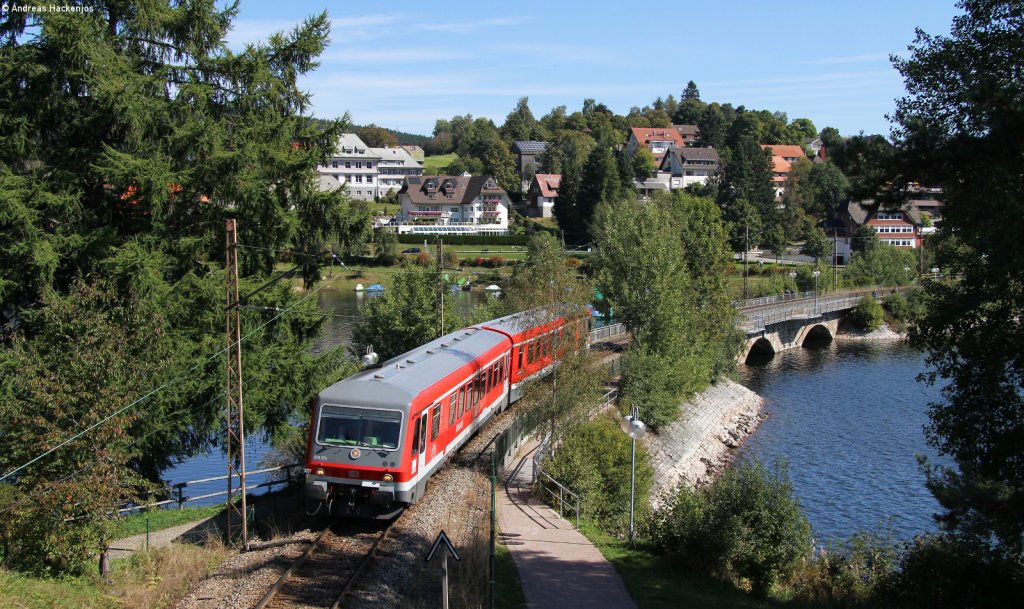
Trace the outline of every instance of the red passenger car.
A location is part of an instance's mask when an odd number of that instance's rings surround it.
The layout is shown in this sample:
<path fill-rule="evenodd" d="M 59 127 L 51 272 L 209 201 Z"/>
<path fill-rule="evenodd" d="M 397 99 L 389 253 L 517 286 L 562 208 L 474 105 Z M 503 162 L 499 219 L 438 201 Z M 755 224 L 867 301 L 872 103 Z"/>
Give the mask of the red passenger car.
<path fill-rule="evenodd" d="M 522 383 L 549 374 L 563 354 L 565 344 L 583 345 L 588 335 L 585 318 L 580 315 L 569 320 L 535 309 L 459 330 L 360 372 L 321 391 L 314 402 L 308 441 L 306 499 L 322 504 L 330 513 L 386 518 L 422 497 L 430 476 L 492 416 L 522 396 Z"/>

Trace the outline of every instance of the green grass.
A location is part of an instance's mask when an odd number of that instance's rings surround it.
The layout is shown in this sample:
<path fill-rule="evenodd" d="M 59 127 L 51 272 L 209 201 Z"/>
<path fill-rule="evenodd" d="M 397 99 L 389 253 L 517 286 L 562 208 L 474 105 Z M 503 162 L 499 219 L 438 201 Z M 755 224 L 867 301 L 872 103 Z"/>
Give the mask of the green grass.
<path fill-rule="evenodd" d="M 424 175 L 438 175 L 442 169 L 451 163 L 457 158 L 457 154 L 453 153 L 444 155 L 426 156 L 424 163 Z"/>
<path fill-rule="evenodd" d="M 729 584 L 686 572 L 684 568 L 640 545 L 630 548 L 627 542 L 614 537 L 600 530 L 591 522 L 581 521 L 581 530 L 612 564 L 624 582 L 629 593 L 640 609 L 676 609 L 683 606 L 689 609 L 713 608 L 718 609 L 759 609 L 782 605 L 757 599 Z"/>
<path fill-rule="evenodd" d="M 36 578 L 0 569 L 0 606 L 12 609 L 77 609 L 81 608 L 86 609 L 114 607 L 118 606 L 115 600 L 104 594 L 98 577 L 85 577 L 54 579 Z"/>
<path fill-rule="evenodd" d="M 214 506 L 204 506 L 186 507 L 180 511 L 176 509 L 159 509 L 148 512 L 131 514 L 115 522 L 110 532 L 110 539 L 117 539 L 146 533 L 146 522 L 149 518 L 150 531 L 153 532 L 187 523 L 205 519 L 220 513 L 225 508 L 221 505 Z"/>
<path fill-rule="evenodd" d="M 526 609 L 527 605 L 525 597 L 523 593 L 519 576 L 511 554 L 505 546 L 498 544 L 496 548 L 495 564 L 496 580 L 496 606 L 501 609 Z"/>

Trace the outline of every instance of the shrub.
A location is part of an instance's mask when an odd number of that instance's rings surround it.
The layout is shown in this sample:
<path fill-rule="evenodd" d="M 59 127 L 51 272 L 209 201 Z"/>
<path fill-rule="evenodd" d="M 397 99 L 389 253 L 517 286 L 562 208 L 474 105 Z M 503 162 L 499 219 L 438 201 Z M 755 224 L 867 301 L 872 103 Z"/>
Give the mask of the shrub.
<path fill-rule="evenodd" d="M 710 569 L 714 573 L 748 580 L 755 595 L 765 597 L 776 582 L 792 575 L 811 549 L 811 527 L 801 512 L 783 466 L 770 471 L 759 462 L 747 462 L 731 468 L 717 481 L 696 491 L 684 487 L 666 508 L 656 516 L 654 526 L 662 531 L 655 536 L 656 545 L 664 551 L 677 554 L 696 568 Z"/>
<path fill-rule="evenodd" d="M 497 268 L 503 265 L 505 261 L 503 257 L 499 256 L 491 256 L 485 263 L 486 268 Z"/>
<path fill-rule="evenodd" d="M 884 321 L 884 312 L 881 306 L 875 298 L 866 295 L 860 300 L 855 308 L 850 311 L 849 315 L 851 320 L 862 328 L 868 331 L 872 331 L 880 327 Z"/>
<path fill-rule="evenodd" d="M 1024 571 L 1019 562 L 1004 556 L 980 543 L 942 535 L 917 537 L 905 546 L 898 569 L 880 586 L 879 595 L 888 604 L 911 609 L 944 607 L 999 608 L 1017 606 L 1024 593 Z"/>
<path fill-rule="evenodd" d="M 545 465 L 545 470 L 553 477 L 575 492 L 582 495 L 582 512 L 605 528 L 614 531 L 625 531 L 628 521 L 631 469 L 631 439 L 619 429 L 618 422 L 608 417 L 604 417 L 585 423 L 566 435 L 562 443 Z M 636 469 L 636 506 L 642 519 L 645 513 L 654 473 L 646 454 L 638 442 Z"/>
<path fill-rule="evenodd" d="M 794 582 L 794 596 L 808 604 L 821 606 L 870 607 L 879 605 L 881 592 L 896 570 L 899 559 L 899 547 L 893 540 L 892 533 L 859 532 L 847 541 L 831 544 L 806 561 Z"/>

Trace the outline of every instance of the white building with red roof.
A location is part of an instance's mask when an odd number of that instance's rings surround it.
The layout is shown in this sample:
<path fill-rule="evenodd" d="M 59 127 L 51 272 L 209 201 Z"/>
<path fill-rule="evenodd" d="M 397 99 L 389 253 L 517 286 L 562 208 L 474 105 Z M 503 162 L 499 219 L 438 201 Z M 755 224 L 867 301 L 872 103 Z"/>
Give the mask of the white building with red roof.
<path fill-rule="evenodd" d="M 797 162 L 800 158 L 807 158 L 804 149 L 798 145 L 775 145 L 761 144 L 760 147 L 764 150 L 768 150 L 772 156 L 772 181 L 777 197 L 782 197 L 785 191 L 785 186 L 793 164 Z"/>
<path fill-rule="evenodd" d="M 535 174 L 528 191 L 527 216 L 549 218 L 553 216 L 553 207 L 558 194 L 561 178 L 561 174 Z"/>

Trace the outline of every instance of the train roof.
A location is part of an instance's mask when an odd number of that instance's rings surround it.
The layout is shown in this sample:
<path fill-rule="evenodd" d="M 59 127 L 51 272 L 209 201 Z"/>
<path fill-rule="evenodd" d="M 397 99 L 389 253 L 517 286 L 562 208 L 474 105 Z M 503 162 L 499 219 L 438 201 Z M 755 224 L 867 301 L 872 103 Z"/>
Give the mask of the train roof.
<path fill-rule="evenodd" d="M 398 404 L 408 406 L 417 395 L 496 346 L 508 343 L 508 338 L 498 333 L 477 327 L 460 329 L 393 358 L 378 366 L 370 367 L 323 390 L 319 395 L 322 402 L 370 406 L 394 406 Z"/>
<path fill-rule="evenodd" d="M 579 314 L 579 308 L 572 305 L 556 305 L 550 309 L 540 307 L 516 313 L 482 323 L 477 326 L 507 333 L 513 336 L 562 318 L 574 316 Z"/>

